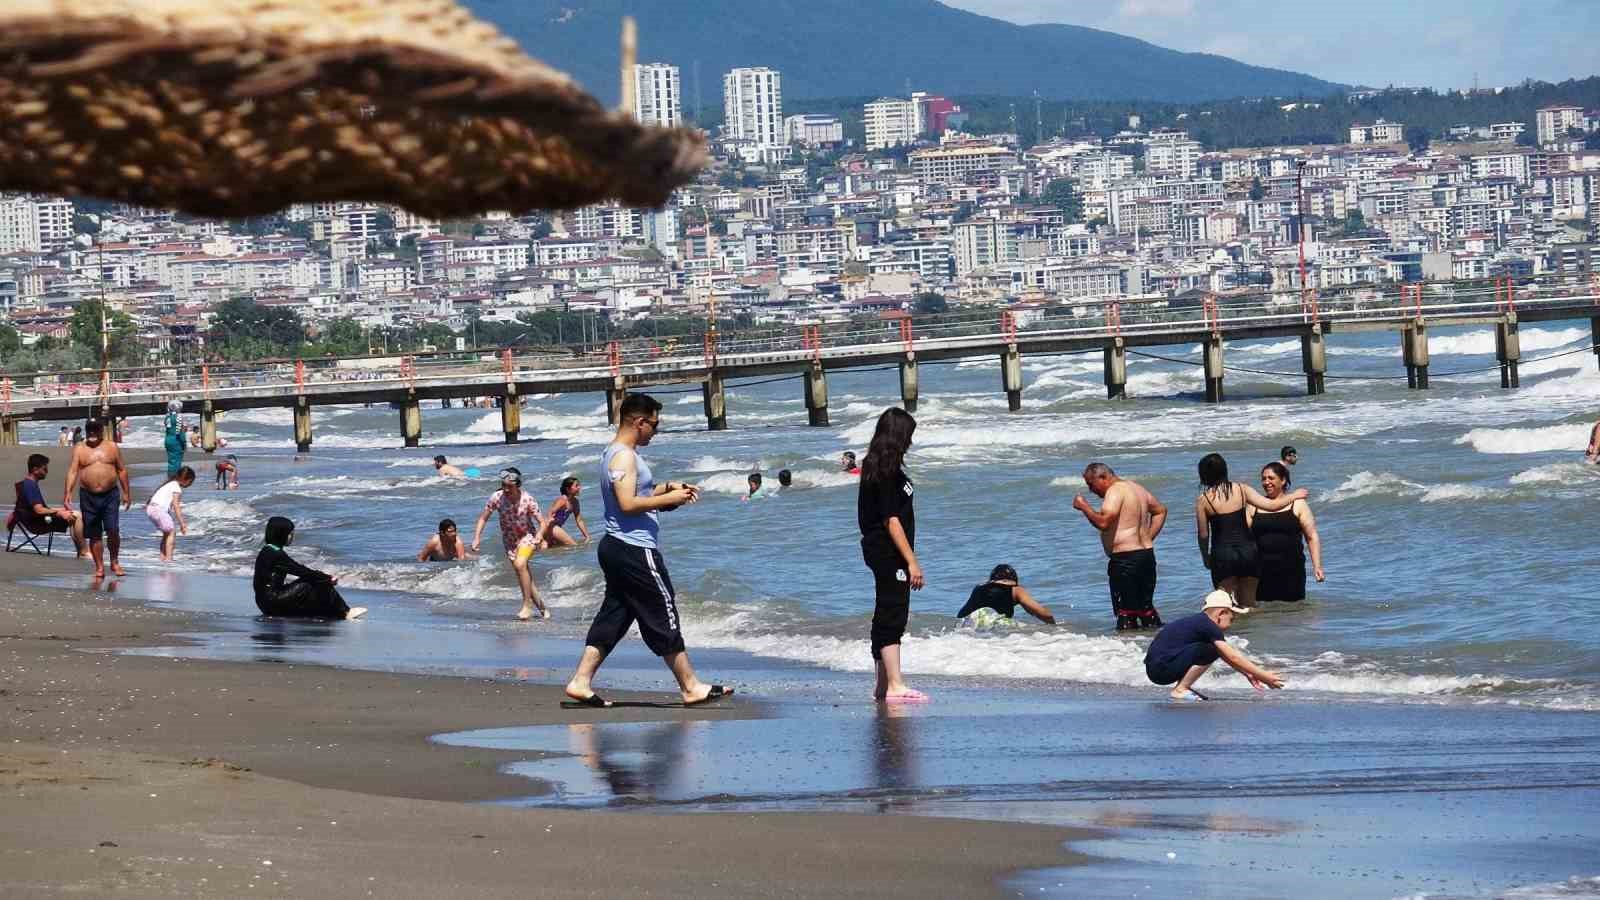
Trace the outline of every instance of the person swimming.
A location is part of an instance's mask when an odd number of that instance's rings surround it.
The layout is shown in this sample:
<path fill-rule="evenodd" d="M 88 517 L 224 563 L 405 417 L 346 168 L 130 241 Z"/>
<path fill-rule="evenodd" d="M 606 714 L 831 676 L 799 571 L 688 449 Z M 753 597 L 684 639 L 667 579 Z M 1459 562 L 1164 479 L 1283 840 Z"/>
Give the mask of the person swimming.
<path fill-rule="evenodd" d="M 742 499 L 747 500 L 755 498 L 761 493 L 763 478 L 760 473 L 751 473 L 747 478 L 747 486 L 748 490 L 747 495 Z"/>
<path fill-rule="evenodd" d="M 550 513 L 546 520 L 545 540 L 548 546 L 572 547 L 579 543 L 563 528 L 570 515 L 586 543 L 591 539 L 581 513 L 579 498 L 582 488 L 580 478 L 568 476 L 560 483 L 560 495 L 550 508 Z"/>
<path fill-rule="evenodd" d="M 788 469 L 781 469 L 778 473 L 778 480 L 780 489 L 788 488 L 792 486 L 792 472 Z"/>
<path fill-rule="evenodd" d="M 840 456 L 841 468 L 845 473 L 858 476 L 861 475 L 861 469 L 857 461 L 857 457 L 855 453 L 851 451 L 845 451 Z"/>
<path fill-rule="evenodd" d="M 436 455 L 433 459 L 433 463 L 437 474 L 442 477 L 455 478 L 466 478 L 466 472 L 458 467 L 450 464 L 444 455 Z"/>
<path fill-rule="evenodd" d="M 1020 605 L 1032 616 L 1044 623 L 1052 625 L 1057 623 L 1050 610 L 1038 602 L 1019 582 L 1019 577 L 1015 569 L 1007 563 L 994 566 L 987 581 L 974 587 L 966 603 L 957 614 L 957 618 L 966 618 L 981 610 L 991 610 L 1008 619 L 1014 617 L 1016 607 Z"/>
<path fill-rule="evenodd" d="M 459 537 L 458 526 L 452 519 L 447 518 L 440 521 L 436 534 L 432 536 L 418 554 L 418 562 L 460 561 L 474 558 L 473 554 Z"/>

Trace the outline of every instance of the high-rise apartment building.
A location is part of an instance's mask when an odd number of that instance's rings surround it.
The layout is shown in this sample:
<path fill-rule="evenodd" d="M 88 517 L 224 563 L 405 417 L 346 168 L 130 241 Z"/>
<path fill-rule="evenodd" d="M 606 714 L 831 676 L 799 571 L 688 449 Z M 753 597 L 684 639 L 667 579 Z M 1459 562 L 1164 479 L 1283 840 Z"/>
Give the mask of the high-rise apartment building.
<path fill-rule="evenodd" d="M 1540 144 L 1552 143 L 1567 137 L 1573 128 L 1583 128 L 1585 123 L 1584 111 L 1582 107 L 1574 106 L 1551 106 L 1538 109 L 1536 115 L 1537 139 Z"/>
<path fill-rule="evenodd" d="M 785 136 L 780 73 L 768 68 L 739 68 L 726 73 L 724 80 L 724 96 L 725 108 L 724 133 L 726 137 L 753 142 L 758 147 L 765 149 L 781 148 L 785 146 Z"/>
<path fill-rule="evenodd" d="M 634 68 L 635 118 L 643 124 L 667 127 L 679 127 L 683 121 L 681 106 L 681 81 L 679 67 L 662 63 L 637 64 Z"/>
<path fill-rule="evenodd" d="M 883 98 L 864 105 L 864 119 L 866 143 L 865 148 L 869 151 L 885 149 L 914 143 L 921 130 L 917 114 L 918 108 L 915 101 L 890 98 Z"/>

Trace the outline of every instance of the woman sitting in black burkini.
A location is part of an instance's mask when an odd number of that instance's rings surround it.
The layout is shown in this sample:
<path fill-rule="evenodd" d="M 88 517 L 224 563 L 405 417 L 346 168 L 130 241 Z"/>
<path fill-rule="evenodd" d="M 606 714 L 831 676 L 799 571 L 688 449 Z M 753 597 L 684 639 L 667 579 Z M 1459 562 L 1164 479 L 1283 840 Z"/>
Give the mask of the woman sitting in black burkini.
<path fill-rule="evenodd" d="M 289 618 L 355 619 L 367 612 L 365 607 L 349 608 L 336 589 L 337 578 L 298 563 L 286 553 L 284 548 L 293 541 L 294 523 L 287 518 L 275 516 L 269 519 L 266 525 L 264 544 L 256 560 L 253 584 L 256 604 L 264 615 Z M 284 583 L 289 575 L 298 576 L 295 581 Z"/>

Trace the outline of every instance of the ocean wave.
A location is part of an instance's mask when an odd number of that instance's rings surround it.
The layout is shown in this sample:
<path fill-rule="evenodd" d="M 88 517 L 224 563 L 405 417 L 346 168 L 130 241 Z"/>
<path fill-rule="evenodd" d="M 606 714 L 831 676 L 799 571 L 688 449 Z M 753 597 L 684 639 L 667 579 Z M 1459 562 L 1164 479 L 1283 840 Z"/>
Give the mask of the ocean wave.
<path fill-rule="evenodd" d="M 1464 483 L 1429 484 L 1410 481 L 1392 473 L 1377 473 L 1362 471 L 1351 476 L 1338 486 L 1316 498 L 1320 503 L 1335 504 L 1375 495 L 1415 497 L 1426 503 L 1485 500 L 1509 496 L 1509 490 L 1492 486 Z"/>
<path fill-rule="evenodd" d="M 1548 484 L 1568 483 L 1581 479 L 1592 479 L 1600 476 L 1600 467 L 1586 463 L 1559 463 L 1530 469 L 1512 476 L 1508 482 L 1513 485 Z"/>
<path fill-rule="evenodd" d="M 1477 452 L 1487 454 L 1523 454 L 1562 451 L 1581 452 L 1586 448 L 1591 428 L 1589 424 L 1576 423 L 1532 428 L 1486 428 L 1470 430 L 1453 442 L 1458 445 L 1467 445 Z"/>
<path fill-rule="evenodd" d="M 1431 336 L 1429 340 L 1429 352 L 1433 355 L 1494 355 L 1496 351 L 1496 337 L 1492 328 L 1460 334 Z M 1564 328 L 1560 329 L 1521 329 L 1518 336 L 1520 348 L 1523 353 L 1532 353 L 1563 348 L 1580 341 L 1588 341 L 1591 331 L 1586 328 Z"/>

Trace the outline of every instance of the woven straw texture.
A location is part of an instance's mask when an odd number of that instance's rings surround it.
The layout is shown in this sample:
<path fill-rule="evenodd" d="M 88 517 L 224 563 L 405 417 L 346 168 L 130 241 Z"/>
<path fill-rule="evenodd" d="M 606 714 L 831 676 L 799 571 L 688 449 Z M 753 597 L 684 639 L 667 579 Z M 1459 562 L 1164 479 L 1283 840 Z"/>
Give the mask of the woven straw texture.
<path fill-rule="evenodd" d="M 703 140 L 692 130 L 642 127 L 625 114 L 609 111 L 566 76 L 524 55 L 514 42 L 447 0 L 6 0 L 0 4 L 0 188 L 112 199 L 209 216 L 265 215 L 296 202 L 347 200 L 395 203 L 427 217 L 446 218 L 494 210 L 565 209 L 614 198 L 635 206 L 660 206 L 705 163 Z"/>

